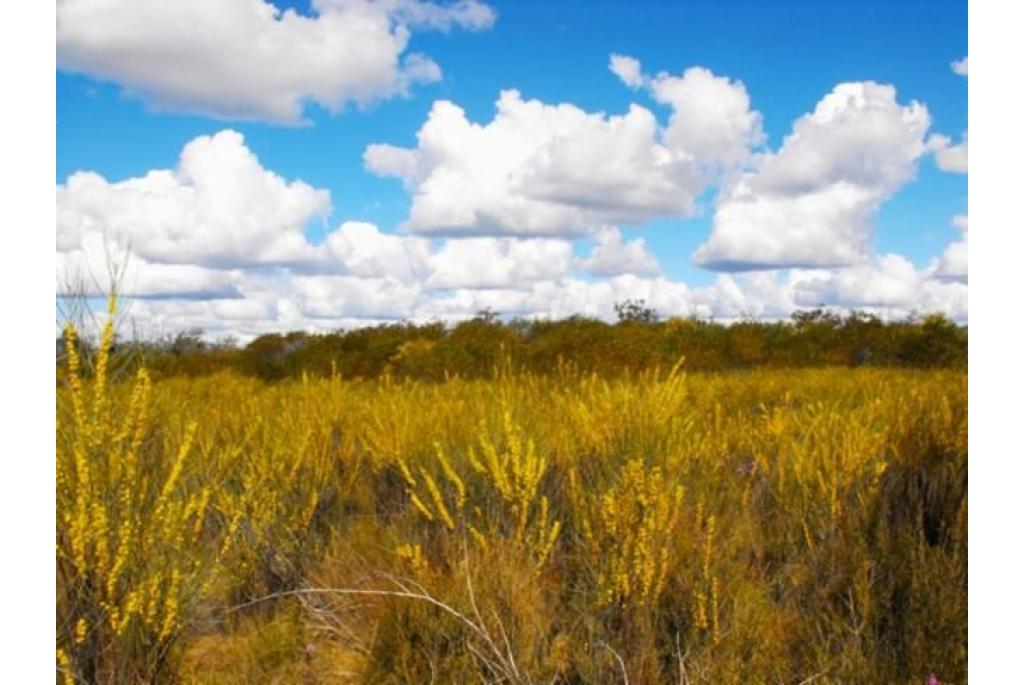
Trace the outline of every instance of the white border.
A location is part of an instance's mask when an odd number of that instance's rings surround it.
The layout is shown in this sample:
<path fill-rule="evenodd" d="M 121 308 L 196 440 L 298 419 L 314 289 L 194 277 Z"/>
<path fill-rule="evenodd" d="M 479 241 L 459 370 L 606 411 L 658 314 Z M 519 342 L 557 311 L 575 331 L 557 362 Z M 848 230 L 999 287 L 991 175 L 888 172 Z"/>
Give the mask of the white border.
<path fill-rule="evenodd" d="M 1024 320 L 1020 315 L 1022 236 L 1021 203 L 1024 199 L 1022 176 L 1016 167 L 1024 158 L 1024 111 L 1021 84 L 1024 8 L 1019 3 L 978 1 L 969 5 L 969 110 L 970 150 L 969 211 L 972 230 L 970 253 L 970 365 L 969 494 L 969 663 L 971 680 L 976 683 L 1011 682 L 1024 678 L 1019 661 L 1022 569 L 1021 504 L 1024 500 L 1022 429 L 1024 422 L 1022 371 Z"/>
<path fill-rule="evenodd" d="M 0 666 L 0 680 L 7 682 L 53 682 L 55 657 L 55 442 L 54 322 L 55 262 L 55 3 L 35 0 L 6 6 L 0 26 L 0 81 L 4 94 L 0 118 L 0 187 L 4 188 L 2 204 L 4 252 L 3 289 L 7 310 L 0 349 L 6 370 L 0 402 L 3 450 L 0 454 L 0 520 L 3 526 L 2 579 L 4 598 L 0 637 L 4 658 Z"/>

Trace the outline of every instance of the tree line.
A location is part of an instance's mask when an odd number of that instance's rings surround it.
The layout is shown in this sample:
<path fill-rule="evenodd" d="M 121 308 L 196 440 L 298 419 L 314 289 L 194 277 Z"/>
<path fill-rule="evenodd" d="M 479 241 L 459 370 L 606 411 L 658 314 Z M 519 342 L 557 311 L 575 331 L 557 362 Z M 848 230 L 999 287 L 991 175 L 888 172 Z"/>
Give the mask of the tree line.
<path fill-rule="evenodd" d="M 118 341 L 116 351 L 126 367 L 144 364 L 155 377 L 203 375 L 228 370 L 270 381 L 309 375 L 322 377 L 373 378 L 387 374 L 396 378 L 439 380 L 453 376 L 483 378 L 504 370 L 546 373 L 567 369 L 610 375 L 638 372 L 656 367 L 669 368 L 683 358 L 686 370 L 717 371 L 763 367 L 885 366 L 919 368 L 966 367 L 968 330 L 938 314 L 886 322 L 871 314 L 853 312 L 844 316 L 824 309 L 796 312 L 788 322 L 742 321 L 726 324 L 692 318 L 662 318 L 640 299 L 616 303 L 617 323 L 577 315 L 558 320 L 502 320 L 490 309 L 456 325 L 397 323 L 325 333 L 290 332 L 261 335 L 245 345 L 206 342 L 200 330 L 187 331 L 158 341 Z"/>

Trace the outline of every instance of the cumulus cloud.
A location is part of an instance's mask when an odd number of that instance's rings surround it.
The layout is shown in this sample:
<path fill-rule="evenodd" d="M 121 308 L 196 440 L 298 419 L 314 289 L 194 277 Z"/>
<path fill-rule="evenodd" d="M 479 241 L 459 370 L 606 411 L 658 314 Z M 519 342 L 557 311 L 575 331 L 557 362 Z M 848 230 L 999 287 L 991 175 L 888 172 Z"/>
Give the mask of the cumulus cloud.
<path fill-rule="evenodd" d="M 932 271 L 934 277 L 941 280 L 958 281 L 966 283 L 968 279 L 968 239 L 966 235 L 962 238 L 950 244 L 934 264 Z"/>
<path fill-rule="evenodd" d="M 415 306 L 422 296 L 422 289 L 419 283 L 404 283 L 392 277 L 374 278 L 317 275 L 313 276 L 292 276 L 289 283 L 294 289 L 301 306 L 302 315 L 316 319 L 333 319 L 347 317 L 378 319 L 400 319 L 411 318 Z"/>
<path fill-rule="evenodd" d="M 415 0 L 314 0 L 309 17 L 290 9 L 282 11 L 264 0 L 57 0 L 57 59 L 59 68 L 115 82 L 156 108 L 193 112 L 225 118 L 257 119 L 288 123 L 301 122 L 305 105 L 311 102 L 335 113 L 351 102 L 362 104 L 408 92 L 413 84 L 440 80 L 441 68 L 426 56 L 406 50 L 412 30 L 486 29 L 494 22 L 494 11 L 476 0 L 461 0 L 451 5 Z"/>
<path fill-rule="evenodd" d="M 763 155 L 753 171 L 743 173 L 719 193 L 711 237 L 694 253 L 693 262 L 707 268 L 727 271 L 795 267 L 835 267 L 856 264 L 868 257 L 875 215 L 880 204 L 915 176 L 918 159 L 932 148 L 924 137 L 931 123 L 927 107 L 913 100 L 909 105 L 898 104 L 894 87 L 871 82 L 841 83 L 819 102 L 814 111 L 798 119 L 779 150 Z"/>
<path fill-rule="evenodd" d="M 313 244 L 305 234 L 311 223 L 325 222 L 331 206 L 329 193 L 298 180 L 287 180 L 263 167 L 240 134 L 228 129 L 212 136 L 200 136 L 184 146 L 176 169 L 154 170 L 138 177 L 112 182 L 93 172 L 77 172 L 56 189 L 57 213 L 56 239 L 59 280 L 98 294 L 108 290 L 112 274 L 125 294 L 137 297 L 208 299 L 241 297 L 241 291 L 250 291 L 256 281 L 293 274 L 322 274 L 417 283 L 430 276 L 433 248 L 426 239 L 384 233 L 372 224 L 348 221 L 329 232 L 322 244 Z"/>
<path fill-rule="evenodd" d="M 664 316 L 783 319 L 799 308 L 826 305 L 841 310 L 865 309 L 889 318 L 932 310 L 966 321 L 966 215 L 953 220 L 965 233 L 923 270 L 898 255 L 869 256 L 873 216 L 881 202 L 913 177 L 917 160 L 938 145 L 925 139 L 930 118 L 921 104 L 899 105 L 891 86 L 842 84 L 796 124 L 780 149 L 735 163 L 717 203 L 712 234 L 699 253 L 712 268 L 755 271 L 720 275 L 712 285 L 695 288 L 664 276 L 642 237 L 627 241 L 609 218 L 687 215 L 714 166 L 721 171 L 736 159 L 728 149 L 750 148 L 751 139 L 736 148 L 716 147 L 722 154 L 698 154 L 699 144 L 667 141 L 669 126 L 660 126 L 648 110 L 635 105 L 622 116 L 588 113 L 571 105 L 549 105 L 504 92 L 493 122 L 473 125 L 455 104 L 436 103 L 413 149 L 373 145 L 364 155 L 369 169 L 401 177 L 414 195 L 408 234 L 391 233 L 367 222 L 343 221 L 316 243 L 306 237 L 311 222 L 326 222 L 331 206 L 329 192 L 267 170 L 238 133 L 228 130 L 188 142 L 174 167 L 114 181 L 91 172 L 77 172 L 57 187 L 57 260 L 60 273 L 104 275 L 109 261 L 130 253 L 122 285 L 141 329 L 155 333 L 202 326 L 212 338 L 231 333 L 243 340 L 274 330 L 327 330 L 399 320 L 459 320 L 488 307 L 507 316 L 542 318 L 580 314 L 613 320 L 615 302 L 642 298 Z M 646 89 L 658 81 L 624 58 L 615 72 L 628 81 L 634 73 Z M 589 255 L 574 259 L 572 237 L 594 238 Z M 105 284 L 98 281 L 89 294 L 102 294 Z"/>
<path fill-rule="evenodd" d="M 795 308 L 792 286 L 792 272 L 789 278 L 780 278 L 778 272 L 752 272 L 737 276 L 726 274 L 720 274 L 712 285 L 695 289 L 692 296 L 692 313 L 699 318 L 725 321 L 748 320 L 779 320 L 788 318 Z"/>
<path fill-rule="evenodd" d="M 201 136 L 185 144 L 175 169 L 160 169 L 115 182 L 89 171 L 77 172 L 56 187 L 56 238 L 58 279 L 66 286 L 101 295 L 115 278 L 124 292 L 136 297 L 238 298 L 243 272 L 280 266 L 300 267 L 330 262 L 342 270 L 354 257 L 328 252 L 306 241 L 305 231 L 310 222 L 325 221 L 332 205 L 329 193 L 299 180 L 287 180 L 263 167 L 238 132 L 226 130 L 211 136 Z"/>
<path fill-rule="evenodd" d="M 917 312 L 940 313 L 956 320 L 967 320 L 967 287 L 965 283 L 940 281 L 932 278 L 929 269 L 919 270 L 902 255 L 885 254 L 857 266 L 836 270 L 823 276 L 813 276 L 794 282 L 795 304 L 809 307 L 820 303 L 846 308 L 873 311 L 889 317 L 898 317 Z"/>
<path fill-rule="evenodd" d="M 964 56 L 962 59 L 954 61 L 950 64 L 950 67 L 954 73 L 966 77 L 968 76 L 968 56 Z"/>
<path fill-rule="evenodd" d="M 97 234 L 89 234 L 80 246 L 67 252 L 57 252 L 56 259 L 58 290 L 66 294 L 82 294 L 92 297 L 104 297 L 109 294 L 111 283 L 116 284 L 120 292 L 137 298 L 230 299 L 241 296 L 237 286 L 242 271 L 210 269 L 191 264 L 168 264 L 149 262 L 133 255 L 129 251 L 117 252 Z"/>
<path fill-rule="evenodd" d="M 86 236 L 99 234 L 119 251 L 129 249 L 146 262 L 197 265 L 224 269 L 243 264 L 285 264 L 312 260 L 314 250 L 304 236 L 309 222 L 325 218 L 330 209 L 330 195 L 299 180 L 288 181 L 263 167 L 238 133 L 227 129 L 215 135 L 198 137 L 185 145 L 175 170 L 153 170 L 142 176 L 112 183 L 94 172 L 76 172 L 57 188 L 57 239 L 59 251 L 87 247 Z"/>
<path fill-rule="evenodd" d="M 596 226 L 611 223 L 638 223 L 657 216 L 686 216 L 693 212 L 693 202 L 703 186 L 690 160 L 660 144 L 658 123 L 650 110 L 634 105 L 623 115 L 590 114 L 571 104 L 549 105 L 536 100 L 524 100 L 516 90 L 502 91 L 493 121 L 481 125 L 469 121 L 463 109 L 448 101 L 436 102 L 418 134 L 418 147 L 409 149 L 383 144 L 370 145 L 364 153 L 365 166 L 376 175 L 400 177 L 413 197 L 407 228 L 413 232 L 449 235 L 571 236 L 583 234 Z"/>
<path fill-rule="evenodd" d="M 384 233 L 375 225 L 364 222 L 346 221 L 326 237 L 322 264 L 328 269 L 338 266 L 348 275 L 371 278 L 376 277 L 390 277 L 406 283 L 421 281 L 429 275 L 432 249 L 429 241 L 418 238 Z"/>
<path fill-rule="evenodd" d="M 304 300 L 318 303 L 311 311 L 321 314 L 327 297 L 313 283 L 328 283 L 342 307 L 357 301 L 363 292 L 356 280 L 408 297 L 412 291 L 391 284 L 435 289 L 521 287 L 522 283 L 562 277 L 571 268 L 572 248 L 568 241 L 553 239 L 468 238 L 447 240 L 438 247 L 424 237 L 387 233 L 367 222 L 345 221 L 327 234 L 322 244 L 314 244 L 306 238 L 306 229 L 313 221 L 325 221 L 330 207 L 330 195 L 299 180 L 286 180 L 262 166 L 239 134 L 229 130 L 186 143 L 176 169 L 151 171 L 142 176 L 113 182 L 91 172 L 78 172 L 57 188 L 57 251 L 61 278 L 88 277 L 92 291 L 105 291 L 109 269 L 121 272 L 121 288 L 133 296 L 212 298 L 232 297 L 268 275 L 286 274 Z M 359 316 L 411 311 L 390 306 L 376 313 L 359 306 Z M 380 303 L 376 296 L 363 299 Z"/>
<path fill-rule="evenodd" d="M 532 282 L 560 278 L 570 269 L 572 253 L 571 242 L 553 239 L 475 238 L 449 239 L 430 259 L 431 273 L 425 285 L 433 289 L 512 289 L 528 287 Z"/>
<path fill-rule="evenodd" d="M 763 141 L 760 115 L 752 109 L 744 85 L 695 66 L 678 77 L 663 73 L 653 77 L 644 75 L 637 59 L 613 54 L 610 67 L 627 85 L 646 88 L 656 102 L 668 105 L 674 113 L 663 127 L 651 111 L 634 103 L 621 115 L 587 112 L 569 103 L 551 104 L 524 99 L 517 90 L 502 91 L 492 120 L 484 125 L 469 121 L 463 109 L 450 101 L 437 101 L 418 133 L 415 149 L 383 144 L 370 145 L 363 154 L 367 169 L 376 174 L 400 178 L 414 198 L 406 225 L 412 232 L 450 235 L 580 236 L 609 224 L 636 224 L 660 217 L 686 217 L 695 214 L 697 197 L 725 171 L 749 159 L 751 147 Z"/>
<path fill-rule="evenodd" d="M 743 83 L 716 75 L 706 68 L 697 66 L 688 68 L 678 77 L 663 71 L 654 76 L 643 74 L 640 61 L 632 57 L 613 54 L 608 67 L 630 88 L 645 88 L 654 100 L 672 108 L 672 114 L 664 133 L 664 141 L 673 151 L 688 155 L 699 164 L 705 166 L 732 167 L 743 163 L 750 157 L 752 148 L 761 145 L 765 140 L 760 113 L 751 109 L 750 99 Z"/>
<path fill-rule="evenodd" d="M 643 238 L 638 238 L 624 243 L 620 231 L 614 227 L 607 227 L 598 232 L 594 246 L 588 257 L 577 261 L 577 266 L 597 276 L 616 276 L 622 274 L 632 274 L 640 276 L 655 276 L 661 273 L 657 260 L 647 247 Z"/>
<path fill-rule="evenodd" d="M 122 295 L 145 300 L 135 310 L 144 321 L 160 329 L 191 318 L 207 327 L 219 316 L 230 323 L 218 326 L 244 336 L 261 330 L 260 325 L 238 324 L 243 317 L 299 327 L 412 318 L 428 292 L 453 289 L 524 288 L 532 282 L 562 278 L 571 268 L 572 244 L 558 239 L 452 238 L 438 245 L 426 238 L 384 232 L 370 222 L 344 221 L 317 245 L 307 239 L 305 230 L 311 221 L 325 221 L 330 207 L 329 193 L 298 180 L 286 180 L 263 166 L 239 133 L 230 130 L 197 138 L 184 146 L 177 167 L 114 182 L 91 172 L 77 172 L 56 188 L 57 212 L 56 238 L 58 287 L 102 296 L 115 280 Z"/>
<path fill-rule="evenodd" d="M 856 266 L 828 269 L 800 269 L 748 272 L 740 274 L 721 274 L 712 285 L 692 290 L 692 307 L 697 316 L 722 320 L 754 319 L 769 320 L 789 319 L 793 312 L 803 309 L 825 307 L 840 313 L 855 311 L 867 312 L 885 319 L 901 319 L 915 313 L 940 313 L 954 320 L 965 322 L 967 318 L 967 283 L 934 279 L 931 269 L 916 269 L 910 261 L 899 255 L 887 254 L 874 257 Z"/>

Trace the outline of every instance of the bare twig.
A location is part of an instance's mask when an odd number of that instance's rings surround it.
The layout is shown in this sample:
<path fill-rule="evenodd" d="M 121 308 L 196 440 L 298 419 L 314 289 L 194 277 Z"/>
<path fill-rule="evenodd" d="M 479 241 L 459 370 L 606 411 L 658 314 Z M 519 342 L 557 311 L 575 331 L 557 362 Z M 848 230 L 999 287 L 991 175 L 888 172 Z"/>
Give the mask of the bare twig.
<path fill-rule="evenodd" d="M 424 602 L 437 608 L 450 615 L 467 628 L 493 655 L 486 656 L 470 641 L 466 645 L 480 663 L 497 677 L 499 682 L 514 682 L 523 680 L 514 661 L 511 657 L 511 646 L 507 655 L 497 646 L 482 621 L 475 622 L 463 613 L 444 602 L 432 596 L 419 584 L 411 580 L 384 575 L 383 577 L 396 586 L 399 590 L 358 589 L 360 588 L 306 588 L 277 592 L 242 603 L 225 610 L 224 614 L 231 614 L 252 606 L 278 599 L 291 597 L 304 598 L 320 596 L 341 596 L 388 597 L 408 599 Z"/>
<path fill-rule="evenodd" d="M 685 666 L 684 657 L 680 645 L 679 633 L 677 632 L 675 636 L 675 641 L 676 653 L 679 670 L 679 685 L 688 685 L 688 677 Z"/>
<path fill-rule="evenodd" d="M 629 685 L 629 678 L 625 663 L 620 654 L 608 644 L 604 642 L 599 642 L 598 645 L 603 647 L 613 654 L 620 667 L 624 685 Z"/>

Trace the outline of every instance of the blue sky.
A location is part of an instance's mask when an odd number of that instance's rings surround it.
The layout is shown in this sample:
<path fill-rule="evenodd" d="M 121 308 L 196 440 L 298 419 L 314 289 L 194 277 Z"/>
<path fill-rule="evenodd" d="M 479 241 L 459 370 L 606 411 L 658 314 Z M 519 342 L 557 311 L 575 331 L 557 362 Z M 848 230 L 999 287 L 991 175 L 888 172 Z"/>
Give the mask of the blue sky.
<path fill-rule="evenodd" d="M 265 171 L 329 192 L 331 210 L 302 226 L 310 246 L 318 246 L 343 221 L 370 222 L 383 234 L 423 235 L 439 250 L 443 241 L 461 239 L 422 223 L 409 228 L 412 197 L 426 187 L 368 169 L 363 152 L 376 143 L 412 150 L 436 100 L 448 100 L 462 109 L 468 121 L 483 125 L 495 119 L 495 104 L 502 89 L 517 89 L 523 99 L 554 105 L 566 102 L 590 114 L 624 115 L 633 103 L 652 113 L 665 136 L 676 104 L 654 97 L 653 80 L 660 71 L 677 78 L 696 65 L 745 90 L 751 110 L 759 113 L 763 136 L 750 150 L 752 155 L 777 153 L 794 126 L 840 83 L 874 82 L 895 87 L 895 107 L 908 108 L 914 100 L 926 106 L 931 123 L 915 142 L 919 148 L 935 135 L 946 136 L 949 154 L 967 130 L 967 79 L 950 66 L 967 55 L 967 6 L 965 2 L 653 2 L 570 1 L 468 3 L 471 9 L 493 10 L 488 22 L 455 17 L 447 31 L 432 30 L 400 13 L 425 6 L 408 0 L 392 1 L 388 21 L 409 24 L 410 38 L 398 58 L 422 52 L 440 68 L 441 76 L 413 83 L 406 94 L 376 96 L 364 106 L 341 97 L 341 110 L 333 113 L 306 98 L 300 124 L 267 120 L 266 112 L 224 113 L 210 96 L 202 105 L 160 91 L 167 74 L 124 65 L 152 62 L 166 52 L 174 78 L 202 77 L 202 67 L 174 67 L 175 49 L 189 55 L 189 45 L 160 45 L 146 55 L 145 9 L 135 11 L 139 21 L 139 46 L 117 44 L 117 35 L 86 41 L 77 27 L 87 19 L 99 26 L 110 17 L 91 15 L 90 0 L 73 0 L 77 13 L 58 11 L 57 158 L 58 209 L 63 201 L 75 216 L 86 214 L 67 183 L 74 172 L 95 171 L 111 186 L 105 210 L 90 206 L 92 220 L 123 214 L 125 198 L 112 189 L 118 183 L 160 169 L 174 169 L 186 144 L 226 129 L 238 131 Z M 946 249 L 962 238 L 964 265 L 949 278 L 934 279 L 918 302 L 883 298 L 857 303 L 838 286 L 811 296 L 849 308 L 883 307 L 892 313 L 934 307 L 966 320 L 966 233 L 951 222 L 967 213 L 966 144 L 961 172 L 938 169 L 935 152 L 943 147 L 932 138 L 929 149 L 900 162 L 910 177 L 879 190 L 863 236 L 860 261 L 778 257 L 780 269 L 725 273 L 695 265 L 691 257 L 715 230 L 716 206 L 736 173 L 758 173 L 755 156 L 702 187 L 690 212 L 631 208 L 614 219 L 625 245 L 639 238 L 657 262 L 660 278 L 695 291 L 729 279 L 754 292 L 768 272 L 779 283 L 795 278 L 789 269 L 860 268 L 883 255 L 896 254 L 914 266 L 922 284 L 935 274 Z M 273 325 L 330 326 L 395 318 L 395 309 L 384 312 L 338 312 L 223 325 L 205 310 L 194 316 L 202 326 L 244 336 Z M 604 218 L 540 237 L 567 240 L 577 261 L 588 258 Z M 140 262 L 265 271 L 265 265 L 203 257 L 144 254 Z M 646 86 L 631 88 L 608 67 L 611 54 L 633 57 L 642 65 Z M 152 319 L 164 326 L 186 325 L 190 316 L 154 290 L 146 306 L 166 310 Z M 588 283 L 631 275 L 576 266 L 563 274 L 550 273 L 552 283 L 570 277 Z M 481 302 L 470 282 L 463 288 L 443 288 L 419 295 L 430 300 Z M 414 309 L 404 318 L 455 317 L 472 313 L 446 306 Z M 306 2 L 274 3 L 316 22 L 332 2 L 315 7 Z M 755 292 L 746 314 L 781 317 L 784 303 L 759 301 Z M 497 232 L 477 225 L 472 235 L 510 241 L 532 239 L 507 228 Z M 714 308 L 714 291 L 699 295 L 705 314 L 729 319 L 737 313 Z M 723 233 L 729 248 L 754 265 L 761 261 Z M 872 278 L 871 272 L 828 274 L 832 282 Z M 185 22 L 202 20 L 187 1 L 175 10 Z M 239 282 L 234 300 L 268 290 Z M 535 305 L 543 296 L 533 286 L 534 315 L 556 314 Z M 338 264 L 330 274 L 352 274 L 351 265 Z M 230 0 L 233 5 L 259 5 L 262 0 Z M 293 262 L 278 279 L 302 271 Z M 524 283 L 507 283 L 506 290 L 527 289 Z M 454 12 L 451 2 L 428 6 Z M 677 313 L 695 312 L 689 299 Z M 276 59 L 287 62 L 293 52 L 285 49 Z M 58 236 L 74 232 L 58 222 Z M 217 230 L 209 221 L 196 231 Z M 662 308 L 673 309 L 671 294 Z"/>

